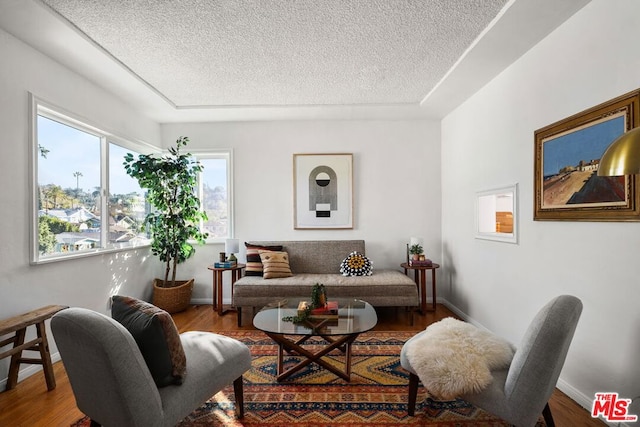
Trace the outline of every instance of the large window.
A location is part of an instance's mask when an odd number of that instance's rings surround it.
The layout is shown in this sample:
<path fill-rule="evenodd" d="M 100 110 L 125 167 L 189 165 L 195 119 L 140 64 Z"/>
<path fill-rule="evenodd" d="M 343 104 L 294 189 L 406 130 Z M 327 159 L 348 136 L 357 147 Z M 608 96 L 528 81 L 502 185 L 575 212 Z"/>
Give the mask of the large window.
<path fill-rule="evenodd" d="M 142 226 L 149 207 L 146 201 L 144 190 L 140 188 L 136 180 L 126 174 L 123 164 L 124 158 L 127 153 L 131 153 L 135 156 L 140 155 L 137 151 L 128 149 L 114 143 L 108 143 L 108 163 L 109 167 L 108 182 L 109 193 L 108 202 L 109 244 L 113 247 L 126 247 L 149 243 L 147 236 L 143 233 Z"/>
<path fill-rule="evenodd" d="M 150 244 L 143 229 L 144 219 L 150 208 L 145 197 L 145 191 L 139 187 L 137 181 L 126 174 L 123 164 L 125 154 L 132 153 L 135 157 L 143 151 L 147 154 L 153 151 L 152 147 L 134 143 L 95 128 L 32 97 L 33 111 L 32 144 L 33 212 L 31 262 L 45 262 Z M 208 220 L 199 226 L 210 235 L 207 241 L 220 241 L 232 236 L 231 150 L 193 153 L 204 167 L 199 180 L 199 193 L 203 209 L 207 212 Z"/>
<path fill-rule="evenodd" d="M 208 232 L 208 241 L 216 241 L 223 240 L 232 236 L 233 234 L 231 186 L 231 152 L 227 150 L 211 153 L 193 153 L 203 166 L 203 170 L 200 177 L 200 197 L 203 208 L 207 214 L 208 220 L 202 224 L 203 231 Z"/>
<path fill-rule="evenodd" d="M 135 180 L 127 176 L 122 165 L 125 153 L 147 148 L 140 144 L 135 144 L 99 130 L 69 116 L 58 112 L 33 98 L 33 148 L 32 165 L 33 187 L 33 225 L 32 262 L 42 262 L 147 244 L 150 242 L 140 228 L 147 211 L 144 194 Z"/>

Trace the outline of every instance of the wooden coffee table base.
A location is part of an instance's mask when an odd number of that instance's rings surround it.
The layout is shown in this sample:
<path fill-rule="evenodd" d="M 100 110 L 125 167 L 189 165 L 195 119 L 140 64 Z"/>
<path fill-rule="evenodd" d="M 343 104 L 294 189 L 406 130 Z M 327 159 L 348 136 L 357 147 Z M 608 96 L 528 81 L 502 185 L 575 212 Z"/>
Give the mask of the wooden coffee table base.
<path fill-rule="evenodd" d="M 342 378 L 346 381 L 350 381 L 351 367 L 351 345 L 360 333 L 349 334 L 337 337 L 333 336 L 326 336 L 321 334 L 315 335 L 306 335 L 296 341 L 290 339 L 284 334 L 266 332 L 264 333 L 274 340 L 279 345 L 277 367 L 277 382 L 282 381 L 291 375 L 308 365 L 314 362 Z M 335 349 L 339 349 L 345 353 L 345 371 L 341 371 L 321 358 Z M 302 347 L 303 343 L 313 336 L 320 336 L 326 340 L 329 344 L 316 353 L 314 353 Z M 285 371 L 283 366 L 284 350 L 291 354 L 297 354 L 306 358 Z"/>

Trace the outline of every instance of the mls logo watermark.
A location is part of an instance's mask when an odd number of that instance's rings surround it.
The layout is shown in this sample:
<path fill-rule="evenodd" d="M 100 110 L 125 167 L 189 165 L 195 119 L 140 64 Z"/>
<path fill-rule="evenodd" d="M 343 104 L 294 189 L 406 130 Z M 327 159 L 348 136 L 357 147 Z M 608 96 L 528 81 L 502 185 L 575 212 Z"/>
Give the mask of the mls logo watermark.
<path fill-rule="evenodd" d="M 619 398 L 618 393 L 596 393 L 592 408 L 591 415 L 594 418 L 601 416 L 607 421 L 612 422 L 619 422 L 623 421 L 634 422 L 638 420 L 638 415 L 628 414 L 629 406 L 632 402 L 632 399 Z"/>

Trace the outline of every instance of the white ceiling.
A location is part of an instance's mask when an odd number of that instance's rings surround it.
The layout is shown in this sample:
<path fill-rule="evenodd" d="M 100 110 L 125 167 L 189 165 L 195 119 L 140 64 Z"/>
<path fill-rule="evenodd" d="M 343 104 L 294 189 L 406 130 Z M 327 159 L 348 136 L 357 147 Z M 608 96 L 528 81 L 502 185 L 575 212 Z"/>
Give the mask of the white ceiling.
<path fill-rule="evenodd" d="M 325 118 L 440 118 L 461 103 L 590 0 L 190 0 L 176 1 L 142 0 L 0 0 L 0 27 L 109 90 L 159 122 Z"/>

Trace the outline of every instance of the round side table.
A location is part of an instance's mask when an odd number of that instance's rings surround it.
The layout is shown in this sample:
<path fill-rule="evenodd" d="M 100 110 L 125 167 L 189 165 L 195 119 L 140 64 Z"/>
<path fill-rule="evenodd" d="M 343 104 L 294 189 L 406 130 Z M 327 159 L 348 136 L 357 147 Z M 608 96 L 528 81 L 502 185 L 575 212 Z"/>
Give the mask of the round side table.
<path fill-rule="evenodd" d="M 225 310 L 223 306 L 223 274 L 226 270 L 231 272 L 231 292 L 233 296 L 233 288 L 235 281 L 239 279 L 242 275 L 242 271 L 246 266 L 246 264 L 237 263 L 237 264 L 231 267 L 216 267 L 213 265 L 208 266 L 208 270 L 212 270 L 213 274 L 212 287 L 213 285 L 213 308 L 219 315 L 223 315 L 227 312 L 235 310 L 233 308 Z"/>
<path fill-rule="evenodd" d="M 427 312 L 426 289 L 426 271 L 431 269 L 432 293 L 432 307 L 430 311 L 436 311 L 436 271 L 440 266 L 438 263 L 433 263 L 429 266 L 411 265 L 407 263 L 402 263 L 401 265 L 406 275 L 408 270 L 414 270 L 414 279 L 419 290 L 421 300 L 420 303 L 420 308 L 421 314 L 425 314 Z"/>

